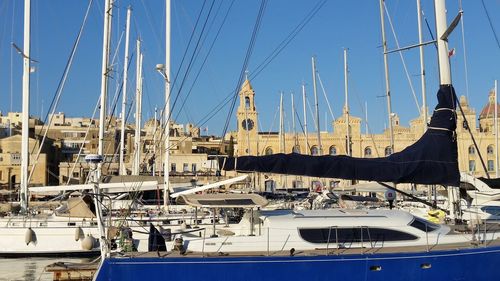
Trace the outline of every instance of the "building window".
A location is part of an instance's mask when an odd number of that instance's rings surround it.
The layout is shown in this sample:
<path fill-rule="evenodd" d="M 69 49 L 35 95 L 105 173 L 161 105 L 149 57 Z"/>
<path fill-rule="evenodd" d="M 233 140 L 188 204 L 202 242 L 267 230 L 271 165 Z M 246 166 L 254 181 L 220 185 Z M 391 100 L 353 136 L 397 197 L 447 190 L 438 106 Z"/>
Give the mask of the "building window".
<path fill-rule="evenodd" d="M 490 172 L 495 170 L 494 160 L 488 160 L 487 163 L 487 168 L 489 172 L 490 170 Z"/>
<path fill-rule="evenodd" d="M 475 160 L 469 160 L 469 172 L 474 172 L 475 170 Z"/>
<path fill-rule="evenodd" d="M 246 110 L 250 109 L 250 99 L 249 97 L 245 97 L 245 109 L 248 109 Z"/>
<path fill-rule="evenodd" d="M 297 145 L 292 148 L 292 153 L 300 153 L 300 146 Z"/>
<path fill-rule="evenodd" d="M 303 182 L 299 180 L 293 180 L 292 183 L 292 188 L 303 188 Z"/>
<path fill-rule="evenodd" d="M 273 154 L 273 151 L 271 147 L 267 147 L 265 150 L 265 155 L 269 155 Z"/>
<path fill-rule="evenodd" d="M 337 188 L 340 182 L 337 180 L 331 180 L 329 183 L 329 187 L 332 188 Z"/>
<path fill-rule="evenodd" d="M 183 172 L 189 172 L 188 163 L 183 163 Z"/>
<path fill-rule="evenodd" d="M 372 151 L 370 147 L 366 147 L 364 150 L 364 157 L 368 157 L 367 158 L 372 156 Z"/>
<path fill-rule="evenodd" d="M 197 166 L 194 162 L 191 166 L 191 169 L 192 173 L 196 173 L 197 171 Z"/>
<path fill-rule="evenodd" d="M 469 145 L 468 151 L 469 155 L 475 155 L 476 151 L 474 146 L 472 144 L 470 147 Z"/>
<path fill-rule="evenodd" d="M 494 154 L 494 150 L 493 145 L 489 145 L 487 148 L 487 153 L 488 155 L 492 155 Z"/>
<path fill-rule="evenodd" d="M 171 172 L 176 172 L 176 163 L 171 163 Z"/>
<path fill-rule="evenodd" d="M 318 155 L 319 155 L 319 150 L 317 146 L 313 146 L 312 148 L 311 146 L 311 155 L 315 156 Z"/>
<path fill-rule="evenodd" d="M 392 148 L 389 146 L 385 148 L 385 152 L 384 152 L 385 154 L 383 155 L 388 156 L 390 155 L 394 152 L 392 152 Z"/>
<path fill-rule="evenodd" d="M 72 177 L 75 178 L 79 178 L 79 173 L 77 172 L 73 172 Z"/>
<path fill-rule="evenodd" d="M 329 150 L 329 154 L 332 155 L 332 156 L 337 155 L 337 150 L 335 146 L 331 146 Z"/>

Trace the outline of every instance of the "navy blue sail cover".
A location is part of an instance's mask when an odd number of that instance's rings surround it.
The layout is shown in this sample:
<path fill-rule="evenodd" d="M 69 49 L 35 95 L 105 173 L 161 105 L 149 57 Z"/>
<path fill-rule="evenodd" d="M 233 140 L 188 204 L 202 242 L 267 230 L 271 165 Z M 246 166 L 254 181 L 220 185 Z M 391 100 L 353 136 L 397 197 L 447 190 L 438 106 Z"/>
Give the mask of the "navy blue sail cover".
<path fill-rule="evenodd" d="M 387 157 L 373 158 L 359 158 L 340 155 L 336 156 L 312 156 L 293 153 L 289 154 L 277 154 L 261 156 L 245 156 L 234 158 L 221 159 L 220 164 L 221 169 L 226 171 L 235 170 L 239 172 L 258 172 L 330 178 L 390 182 L 399 183 L 432 184 L 437 184 L 453 186 L 458 186 L 460 179 L 458 164 L 457 142 L 455 137 L 456 121 L 456 96 L 452 85 L 442 85 L 437 93 L 438 103 L 433 113 L 428 129 L 421 138 L 412 145 Z"/>

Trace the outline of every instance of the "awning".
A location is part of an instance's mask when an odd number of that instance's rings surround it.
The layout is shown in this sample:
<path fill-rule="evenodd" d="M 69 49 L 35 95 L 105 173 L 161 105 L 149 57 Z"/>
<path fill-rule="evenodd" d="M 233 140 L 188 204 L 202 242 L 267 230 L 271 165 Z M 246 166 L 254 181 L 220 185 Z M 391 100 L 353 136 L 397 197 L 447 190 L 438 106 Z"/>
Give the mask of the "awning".
<path fill-rule="evenodd" d="M 267 205 L 268 201 L 260 195 L 254 194 L 189 194 L 191 195 L 184 194 L 186 195 L 180 195 L 177 199 L 177 204 L 186 204 L 194 207 L 211 208 L 248 208 L 263 207 Z"/>

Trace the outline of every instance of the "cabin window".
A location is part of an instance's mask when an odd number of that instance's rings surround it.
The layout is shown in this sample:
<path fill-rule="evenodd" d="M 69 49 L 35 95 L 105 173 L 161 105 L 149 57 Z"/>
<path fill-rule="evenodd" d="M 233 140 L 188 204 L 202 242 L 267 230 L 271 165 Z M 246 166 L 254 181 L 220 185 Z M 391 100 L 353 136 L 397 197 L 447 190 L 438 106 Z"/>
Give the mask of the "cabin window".
<path fill-rule="evenodd" d="M 469 155 L 475 155 L 476 151 L 474 146 L 472 144 L 470 147 L 469 145 L 468 151 Z"/>
<path fill-rule="evenodd" d="M 319 150 L 317 146 L 312 146 L 311 149 L 311 155 L 312 155 L 314 156 L 319 155 Z"/>
<path fill-rule="evenodd" d="M 330 243 L 352 243 L 364 241 L 365 242 L 381 242 L 400 241 L 415 240 L 419 238 L 414 235 L 398 230 L 379 228 L 354 227 L 352 228 L 335 228 L 309 228 L 299 229 L 299 233 L 302 239 L 308 242 L 317 244 Z"/>
<path fill-rule="evenodd" d="M 487 168 L 489 172 L 490 170 L 490 172 L 495 170 L 494 160 L 488 160 L 487 163 Z"/>
<path fill-rule="evenodd" d="M 269 155 L 273 154 L 273 151 L 271 147 L 267 147 L 265 150 L 265 155 Z"/>
<path fill-rule="evenodd" d="M 422 231 L 426 232 L 431 232 L 439 228 L 439 226 L 437 225 L 422 219 L 415 217 L 413 221 L 410 224 L 410 226 L 414 227 Z"/>
<path fill-rule="evenodd" d="M 385 153 L 384 151 L 386 157 L 387 156 L 388 156 L 392 154 L 393 152 L 391 147 L 389 146 L 385 148 Z"/>
<path fill-rule="evenodd" d="M 469 160 L 469 172 L 474 172 L 475 170 L 475 160 Z"/>
<path fill-rule="evenodd" d="M 329 150 L 329 154 L 333 156 L 337 155 L 337 150 L 335 146 L 331 146 Z"/>
<path fill-rule="evenodd" d="M 292 148 L 292 153 L 300 153 L 300 146 L 297 145 Z"/>
<path fill-rule="evenodd" d="M 367 158 L 372 156 L 372 151 L 371 147 L 366 147 L 364 150 L 364 157 L 368 157 Z"/>
<path fill-rule="evenodd" d="M 489 145 L 487 148 L 487 153 L 488 155 L 492 155 L 494 154 L 494 150 L 493 145 Z"/>
<path fill-rule="evenodd" d="M 481 207 L 481 210 L 491 215 L 498 216 L 500 215 L 500 207 L 498 206 L 483 206 L 485 207 Z"/>

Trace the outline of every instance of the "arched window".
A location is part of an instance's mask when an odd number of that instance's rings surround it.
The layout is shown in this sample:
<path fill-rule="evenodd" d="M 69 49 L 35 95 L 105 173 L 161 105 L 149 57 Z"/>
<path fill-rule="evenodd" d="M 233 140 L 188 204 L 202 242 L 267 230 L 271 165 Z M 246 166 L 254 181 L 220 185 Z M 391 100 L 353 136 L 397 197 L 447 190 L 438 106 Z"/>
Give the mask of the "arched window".
<path fill-rule="evenodd" d="M 267 147 L 265 150 L 265 155 L 269 155 L 273 154 L 273 151 L 271 147 Z"/>
<path fill-rule="evenodd" d="M 474 146 L 472 144 L 470 147 L 469 145 L 468 151 L 469 155 L 475 155 L 476 151 Z"/>
<path fill-rule="evenodd" d="M 388 156 L 392 154 L 393 152 L 391 147 L 389 146 L 385 148 L 385 153 L 384 151 L 386 157 L 387 156 Z"/>
<path fill-rule="evenodd" d="M 245 109 L 250 109 L 250 98 L 249 97 L 245 97 Z"/>
<path fill-rule="evenodd" d="M 494 153 L 494 149 L 493 145 L 489 145 L 487 148 L 487 154 L 489 155 L 493 155 Z"/>
<path fill-rule="evenodd" d="M 335 146 L 331 146 L 329 149 L 329 154 L 333 156 L 336 155 L 337 155 L 337 150 Z"/>
<path fill-rule="evenodd" d="M 311 149 L 311 155 L 312 155 L 314 156 L 319 155 L 319 150 L 317 146 L 312 146 Z"/>
<path fill-rule="evenodd" d="M 366 147 L 364 150 L 364 157 L 371 157 L 372 155 L 372 151 L 371 147 Z"/>
<path fill-rule="evenodd" d="M 300 146 L 297 145 L 292 148 L 292 153 L 300 153 Z"/>

